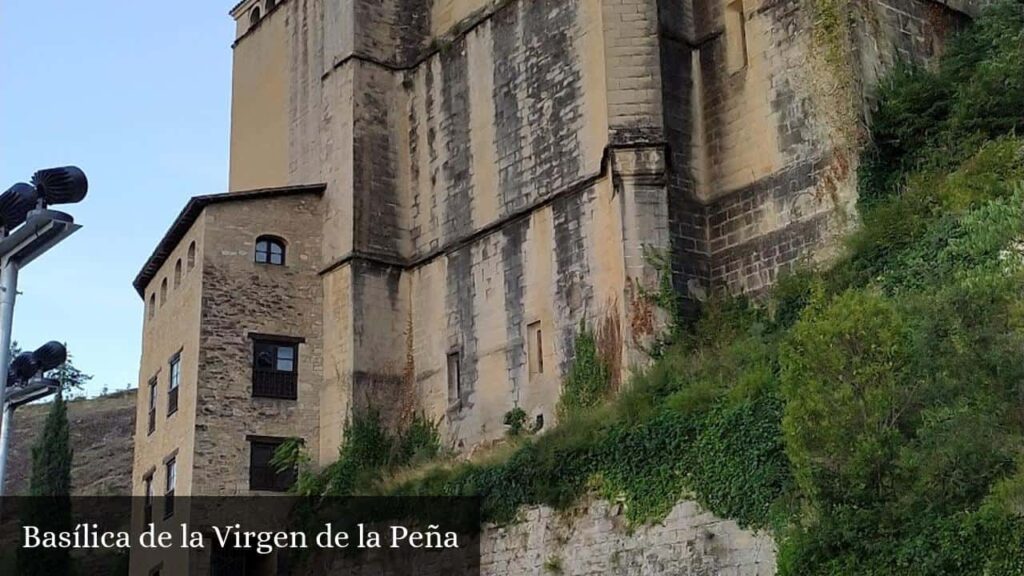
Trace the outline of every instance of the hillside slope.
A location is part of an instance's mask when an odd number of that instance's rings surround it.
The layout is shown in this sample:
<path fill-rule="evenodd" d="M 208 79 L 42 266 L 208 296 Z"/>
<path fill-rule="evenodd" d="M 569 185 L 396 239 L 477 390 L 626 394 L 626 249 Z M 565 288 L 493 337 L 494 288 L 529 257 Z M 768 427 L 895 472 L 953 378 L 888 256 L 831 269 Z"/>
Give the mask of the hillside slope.
<path fill-rule="evenodd" d="M 130 493 L 136 399 L 136 390 L 129 390 L 91 399 L 74 400 L 68 403 L 68 414 L 73 452 L 72 487 L 74 495 L 125 495 Z M 22 407 L 15 416 L 6 489 L 8 495 L 26 494 L 31 465 L 31 446 L 37 441 L 49 409 L 49 403 Z"/>

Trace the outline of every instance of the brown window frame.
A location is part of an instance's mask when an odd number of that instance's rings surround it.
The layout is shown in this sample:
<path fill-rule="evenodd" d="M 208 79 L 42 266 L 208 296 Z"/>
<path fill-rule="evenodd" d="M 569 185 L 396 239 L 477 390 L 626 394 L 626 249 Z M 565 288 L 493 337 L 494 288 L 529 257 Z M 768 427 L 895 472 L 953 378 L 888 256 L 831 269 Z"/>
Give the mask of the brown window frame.
<path fill-rule="evenodd" d="M 168 380 L 168 407 L 167 416 L 169 417 L 177 412 L 178 408 L 179 392 L 181 376 L 181 352 L 178 352 L 169 359 L 168 363 L 169 367 Z"/>
<path fill-rule="evenodd" d="M 298 385 L 299 345 L 305 341 L 301 337 L 279 336 L 253 333 L 249 335 L 253 341 L 252 364 L 252 397 L 282 400 L 297 400 Z M 291 369 L 280 369 L 281 362 L 290 362 Z M 290 351 L 290 358 L 281 353 L 286 350 Z"/>
<path fill-rule="evenodd" d="M 172 517 L 175 509 L 175 496 L 177 472 L 176 469 L 176 455 L 167 459 L 164 464 L 165 472 L 164 516 L 165 519 Z"/>
<path fill-rule="evenodd" d="M 154 498 L 153 487 L 154 473 L 149 471 L 143 478 L 144 487 L 143 520 L 143 527 L 147 526 L 153 522 L 153 506 Z"/>
<path fill-rule="evenodd" d="M 155 376 L 148 381 L 148 416 L 147 435 L 150 435 L 154 433 L 156 429 L 156 408 L 158 381 L 158 376 Z"/>
<path fill-rule="evenodd" d="M 297 479 L 297 469 L 279 471 L 270 463 L 278 448 L 290 439 L 277 437 L 255 436 L 248 436 L 249 448 L 249 490 L 256 491 L 287 492 L 293 487 Z M 258 455 L 261 461 L 257 461 Z"/>

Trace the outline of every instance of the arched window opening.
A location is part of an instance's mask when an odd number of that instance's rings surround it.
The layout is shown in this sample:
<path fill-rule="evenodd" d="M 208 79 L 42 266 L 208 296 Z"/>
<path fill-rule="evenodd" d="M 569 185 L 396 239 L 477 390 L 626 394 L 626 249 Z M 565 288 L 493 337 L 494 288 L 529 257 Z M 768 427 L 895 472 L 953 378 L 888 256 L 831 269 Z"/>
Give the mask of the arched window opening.
<path fill-rule="evenodd" d="M 279 238 L 267 236 L 262 236 L 257 239 L 255 254 L 255 262 L 264 264 L 279 265 L 284 265 L 285 261 L 285 243 Z"/>
<path fill-rule="evenodd" d="M 161 306 L 165 304 L 167 299 L 168 283 L 167 278 L 164 278 L 161 283 L 160 292 L 160 302 Z"/>
<path fill-rule="evenodd" d="M 151 293 L 149 300 L 149 309 L 148 313 L 150 319 L 154 317 L 156 306 L 156 297 L 155 293 Z"/>
<path fill-rule="evenodd" d="M 178 288 L 181 284 L 182 270 L 182 263 L 180 258 L 176 262 L 174 270 L 174 288 Z"/>
<path fill-rule="evenodd" d="M 189 246 L 187 254 L 187 268 L 190 272 L 194 268 L 195 264 L 196 250 L 196 246 L 194 241 L 192 241 Z"/>
<path fill-rule="evenodd" d="M 268 13 L 275 7 L 277 3 L 276 0 L 266 0 L 265 5 L 265 12 Z"/>
<path fill-rule="evenodd" d="M 260 7 L 256 6 L 252 11 L 250 15 L 250 24 L 253 25 L 257 24 L 260 20 L 262 15 Z"/>

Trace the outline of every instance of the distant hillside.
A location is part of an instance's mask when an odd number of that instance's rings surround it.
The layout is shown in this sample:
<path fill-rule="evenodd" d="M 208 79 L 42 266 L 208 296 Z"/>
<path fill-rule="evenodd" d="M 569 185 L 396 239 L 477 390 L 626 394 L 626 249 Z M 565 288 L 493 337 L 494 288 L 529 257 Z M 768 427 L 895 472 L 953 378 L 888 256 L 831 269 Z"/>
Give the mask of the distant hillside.
<path fill-rule="evenodd" d="M 136 398 L 136 390 L 130 390 L 96 398 L 74 400 L 68 403 L 69 422 L 74 452 L 72 482 L 74 495 L 113 495 L 130 493 Z M 8 495 L 27 493 L 31 458 L 31 447 L 40 435 L 50 404 L 24 406 L 16 414 L 6 486 Z"/>

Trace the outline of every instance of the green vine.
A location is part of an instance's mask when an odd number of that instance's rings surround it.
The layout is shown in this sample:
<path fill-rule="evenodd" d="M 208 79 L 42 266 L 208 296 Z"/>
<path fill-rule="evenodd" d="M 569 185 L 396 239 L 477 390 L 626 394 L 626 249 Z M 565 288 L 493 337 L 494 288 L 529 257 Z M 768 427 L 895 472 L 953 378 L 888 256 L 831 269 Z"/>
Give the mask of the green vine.
<path fill-rule="evenodd" d="M 612 380 L 609 368 L 605 360 L 600 357 L 594 333 L 581 321 L 575 340 L 573 363 L 563 385 L 558 407 L 558 413 L 562 419 L 593 408 L 608 399 L 611 389 Z"/>

